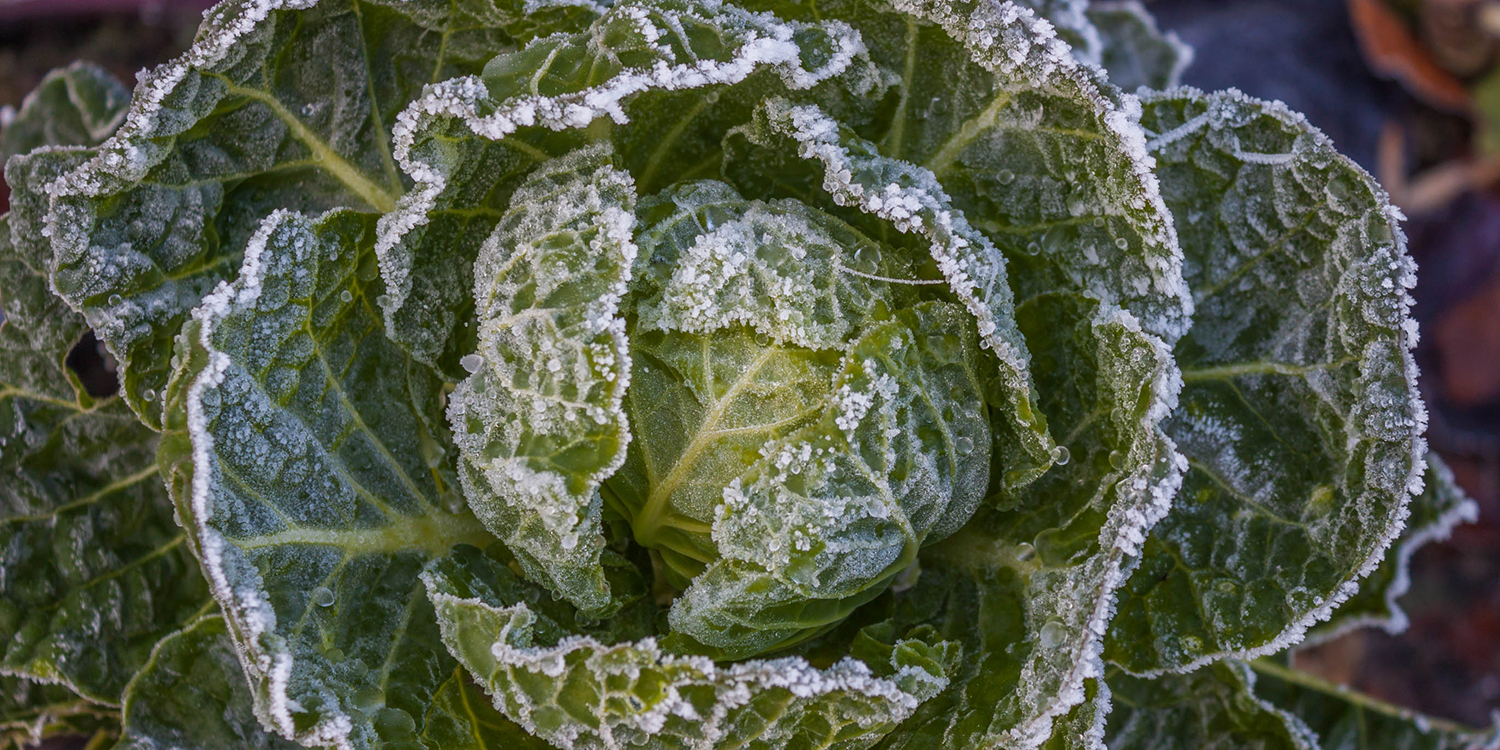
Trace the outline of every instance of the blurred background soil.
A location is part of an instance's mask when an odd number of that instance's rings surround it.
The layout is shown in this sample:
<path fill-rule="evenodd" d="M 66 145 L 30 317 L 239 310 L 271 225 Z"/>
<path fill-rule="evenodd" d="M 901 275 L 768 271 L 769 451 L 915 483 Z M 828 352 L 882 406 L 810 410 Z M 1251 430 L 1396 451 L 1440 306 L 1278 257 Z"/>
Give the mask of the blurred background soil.
<path fill-rule="evenodd" d="M 1407 213 L 1410 250 L 1420 266 L 1416 313 L 1423 330 L 1419 352 L 1423 389 L 1433 415 L 1428 439 L 1449 461 L 1461 483 L 1480 505 L 1480 522 L 1458 527 L 1448 541 L 1425 546 L 1412 560 L 1412 588 L 1402 601 L 1412 624 L 1400 635 L 1366 629 L 1296 654 L 1297 666 L 1423 712 L 1483 727 L 1500 708 L 1500 0 L 1147 0 L 1161 24 L 1201 52 L 1183 82 L 1206 90 L 1236 87 L 1254 96 L 1285 101 L 1333 138 L 1339 148 L 1377 176 Z M 0 104 L 16 107 L 47 71 L 81 57 L 99 63 L 130 84 L 138 71 L 176 56 L 192 41 L 204 0 L 0 0 Z M 9 204 L 0 185 L 0 211 Z"/>

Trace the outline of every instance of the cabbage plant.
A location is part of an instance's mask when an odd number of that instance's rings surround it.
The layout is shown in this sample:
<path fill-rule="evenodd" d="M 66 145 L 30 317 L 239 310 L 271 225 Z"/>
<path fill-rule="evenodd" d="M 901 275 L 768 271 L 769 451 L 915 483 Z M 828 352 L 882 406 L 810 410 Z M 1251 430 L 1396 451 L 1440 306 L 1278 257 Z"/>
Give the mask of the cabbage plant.
<path fill-rule="evenodd" d="M 0 346 L 0 510 L 0 720 L 11 745 L 74 733 L 117 748 L 798 748 L 1469 747 L 1496 738 L 1345 692 L 1290 667 L 1288 648 L 1368 624 L 1398 630 L 1410 551 L 1475 512 L 1425 446 L 1410 309 L 1415 270 L 1387 195 L 1302 117 L 1277 103 L 1177 86 L 1190 53 L 1136 4 L 1050 0 L 226 0 L 209 11 L 190 51 L 125 87 L 86 63 L 54 72 L 7 122 L 3 137 L 12 209 L 0 223 Z M 88 391 L 73 365 L 97 338 L 119 376 L 117 396 Z"/>

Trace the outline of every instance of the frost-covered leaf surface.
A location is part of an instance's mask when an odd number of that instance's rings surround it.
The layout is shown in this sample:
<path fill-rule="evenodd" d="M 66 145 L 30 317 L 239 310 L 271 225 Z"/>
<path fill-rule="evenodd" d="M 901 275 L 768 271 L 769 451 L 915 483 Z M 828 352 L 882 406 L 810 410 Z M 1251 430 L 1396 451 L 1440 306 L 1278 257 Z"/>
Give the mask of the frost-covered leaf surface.
<path fill-rule="evenodd" d="M 412 738 L 452 660 L 443 648 L 418 573 L 425 562 L 461 542 L 483 543 L 492 538 L 460 502 L 441 402 L 443 383 L 386 338 L 372 297 L 382 292 L 373 250 L 374 216 L 338 210 L 315 222 L 294 213 L 275 212 L 250 241 L 240 276 L 206 299 L 182 334 L 160 461 L 244 661 L 259 719 L 278 733 L 307 744 L 365 748 Z"/>
<path fill-rule="evenodd" d="M 36 201 L 18 196 L 11 214 L 0 218 L 0 354 L 0 533 L 0 672 L 64 685 L 90 699 L 117 705 L 125 682 L 146 658 L 155 641 L 192 617 L 207 601 L 207 589 L 171 517 L 171 505 L 154 468 L 155 437 L 116 399 L 97 401 L 88 396 L 64 360 L 85 329 L 82 319 L 48 291 L 43 243 L 39 238 Z M 7 172 L 12 184 L 25 185 L 77 162 L 81 152 L 54 152 L 14 158 Z"/>
<path fill-rule="evenodd" d="M 540 166 L 516 192 L 513 207 L 482 247 L 475 268 L 479 349 L 461 362 L 472 374 L 453 391 L 447 412 L 461 456 L 460 475 L 470 508 L 516 557 L 531 579 L 542 582 L 594 616 L 608 616 L 613 605 L 598 554 L 602 547 L 600 483 L 622 465 L 631 433 L 622 404 L 630 379 L 630 353 L 619 301 L 626 292 L 636 251 L 631 235 L 635 198 L 633 180 L 609 164 L 609 149 L 588 149 Z"/>
<path fill-rule="evenodd" d="M 238 654 L 223 617 L 211 614 L 162 640 L 125 693 L 121 734 L 115 750 L 241 750 L 292 750 L 296 745 L 265 730 L 255 716 L 249 687 L 243 677 Z"/>
<path fill-rule="evenodd" d="M 1337 608 L 1330 620 L 1311 628 L 1304 645 L 1329 640 L 1357 627 L 1375 626 L 1392 633 L 1404 631 L 1410 622 L 1398 603 L 1398 599 L 1409 591 L 1411 584 L 1409 565 L 1414 553 L 1426 544 L 1446 540 L 1456 525 L 1474 522 L 1478 516 L 1478 505 L 1458 486 L 1450 469 L 1436 453 L 1428 452 L 1423 492 L 1411 500 L 1410 513 L 1402 532 L 1378 567 L 1359 583 L 1359 591 Z"/>
<path fill-rule="evenodd" d="M 1138 0 L 1117 0 L 1091 3 L 1086 16 L 1098 30 L 1101 40 L 1100 64 L 1107 72 L 1111 83 L 1127 92 L 1133 92 L 1143 86 L 1150 89 L 1163 90 L 1179 85 L 1183 71 L 1192 61 L 1194 52 L 1172 32 L 1158 29 L 1156 21 Z"/>
<path fill-rule="evenodd" d="M 1375 568 L 1405 520 L 1408 497 L 1422 486 L 1425 416 L 1409 351 L 1417 336 L 1407 291 L 1416 281 L 1394 210 L 1370 177 L 1340 154 L 1298 114 L 1233 92 L 1209 95 L 1182 89 L 1146 98 L 1143 126 L 1150 132 L 1165 197 L 1174 214 L 1197 309 L 1192 329 L 1173 352 L 1183 371 L 1183 392 L 1167 427 L 1191 466 L 1171 512 L 1146 541 L 1144 561 L 1122 591 L 1106 656 L 1135 674 L 1187 669 L 1218 658 L 1272 653 L 1294 642 L 1356 590 L 1358 579 Z"/>
<path fill-rule="evenodd" d="M 393 337 L 452 377 L 462 377 L 458 359 L 474 347 L 454 324 L 473 315 L 464 282 L 435 284 L 434 273 L 446 280 L 444 268 L 469 264 L 527 169 L 546 156 L 563 153 L 586 141 L 609 140 L 644 194 L 689 177 L 712 176 L 719 157 L 717 142 L 725 130 L 743 122 L 756 102 L 769 93 L 807 89 L 850 68 L 859 49 L 858 38 L 842 23 L 790 24 L 711 0 L 649 0 L 617 4 L 585 31 L 539 38 L 520 51 L 495 57 L 480 76 L 456 78 L 429 89 L 402 116 L 395 131 L 396 157 L 416 184 L 397 210 L 383 219 L 379 249 L 390 293 L 384 305 Z"/>
<path fill-rule="evenodd" d="M 147 424 L 159 425 L 161 405 L 152 403 L 169 378 L 172 340 L 194 306 L 219 282 L 235 275 L 244 246 L 262 217 L 277 208 L 315 212 L 337 206 L 383 211 L 392 209 L 405 186 L 393 158 L 389 133 L 398 112 L 430 82 L 475 72 L 497 51 L 516 47 L 510 31 L 528 32 L 520 3 L 423 1 L 413 3 L 354 0 L 239 0 L 214 6 L 187 54 L 146 74 L 119 131 L 89 163 L 49 188 L 55 200 L 50 217 L 57 289 L 85 318 L 121 364 L 122 395 Z"/>
<path fill-rule="evenodd" d="M 1186 675 L 1166 675 L 1151 679 L 1134 677 L 1114 669 L 1107 678 L 1113 698 L 1106 739 L 1109 750 L 1160 749 L 1170 750 L 1262 748 L 1266 750 L 1320 750 L 1319 738 L 1303 721 L 1255 695 L 1257 676 L 1246 663 L 1231 660 L 1210 665 Z"/>
<path fill-rule="evenodd" d="M 130 100 L 130 91 L 105 70 L 89 62 L 77 61 L 66 67 L 49 72 L 35 90 L 28 94 L 21 107 L 0 134 L 0 166 L 13 155 L 28 153 L 41 146 L 95 146 L 108 138 L 121 123 Z"/>
<path fill-rule="evenodd" d="M 569 605 L 545 602 L 546 594 L 514 576 L 502 563 L 462 547 L 450 558 L 433 563 L 424 576 L 443 628 L 444 640 L 472 674 L 494 697 L 496 707 L 533 733 L 561 747 L 748 748 L 812 747 L 865 748 L 945 686 L 944 670 L 956 655 L 950 645 L 903 640 L 886 647 L 886 662 L 870 665 L 852 657 L 822 670 L 797 657 L 719 666 L 707 658 L 667 655 L 642 629 L 650 625 L 648 601 L 631 603 L 616 622 L 588 626 L 586 621 L 568 622 Z"/>

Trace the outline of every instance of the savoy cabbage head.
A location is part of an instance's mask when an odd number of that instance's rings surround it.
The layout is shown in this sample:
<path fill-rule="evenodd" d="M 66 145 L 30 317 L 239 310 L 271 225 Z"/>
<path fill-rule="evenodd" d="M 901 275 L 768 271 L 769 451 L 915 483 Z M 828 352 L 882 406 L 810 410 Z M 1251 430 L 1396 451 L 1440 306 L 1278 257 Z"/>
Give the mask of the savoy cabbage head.
<path fill-rule="evenodd" d="M 1335 690 L 1275 654 L 1367 624 L 1399 629 L 1410 551 L 1475 512 L 1424 444 L 1409 294 L 1415 270 L 1386 194 L 1301 117 L 1276 103 L 1176 86 L 1190 53 L 1135 4 L 1053 0 L 226 0 L 210 11 L 189 53 L 140 77 L 134 93 L 84 63 L 55 72 L 9 121 L 2 138 L 12 211 L 0 221 L 0 463 L 0 725 L 9 744 L 80 733 L 118 748 L 794 748 L 1469 747 L 1496 739 Z M 91 396 L 65 360 L 88 330 L 118 363 L 118 397 Z"/>

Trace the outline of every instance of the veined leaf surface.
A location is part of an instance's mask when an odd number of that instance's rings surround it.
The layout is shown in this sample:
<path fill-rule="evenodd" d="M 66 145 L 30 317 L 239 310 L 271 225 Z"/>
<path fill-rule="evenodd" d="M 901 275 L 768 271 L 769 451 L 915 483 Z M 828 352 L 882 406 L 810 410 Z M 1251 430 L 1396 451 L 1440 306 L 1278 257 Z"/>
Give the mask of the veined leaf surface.
<path fill-rule="evenodd" d="M 294 213 L 275 212 L 252 238 L 240 276 L 205 299 L 178 341 L 179 368 L 169 393 L 166 435 L 159 460 L 244 662 L 258 718 L 280 735 L 311 745 L 363 748 L 415 738 L 433 695 L 454 664 L 442 645 L 418 575 L 427 560 L 462 542 L 486 544 L 492 538 L 459 500 L 452 451 L 442 410 L 443 382 L 386 338 L 372 297 L 382 292 L 373 249 L 375 217 L 344 210 L 313 221 Z"/>
<path fill-rule="evenodd" d="M 1183 88 L 1147 98 L 1145 119 L 1166 199 L 1176 217 L 1197 307 L 1193 328 L 1173 352 L 1183 371 L 1184 389 L 1167 428 L 1189 461 L 1189 472 L 1171 513 L 1149 536 L 1142 565 L 1122 592 L 1106 656 L 1138 675 L 1187 670 L 1218 659 L 1268 654 L 1294 643 L 1356 590 L 1359 580 L 1377 566 L 1406 519 L 1408 498 L 1422 486 L 1425 417 L 1410 351 L 1416 336 L 1407 290 L 1416 282 L 1394 209 L 1368 175 L 1332 149 L 1326 138 L 1284 107 L 1229 93 L 1210 95 Z"/>

